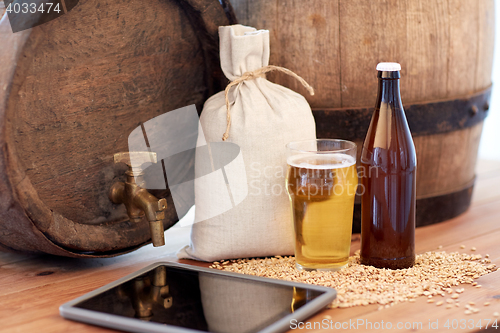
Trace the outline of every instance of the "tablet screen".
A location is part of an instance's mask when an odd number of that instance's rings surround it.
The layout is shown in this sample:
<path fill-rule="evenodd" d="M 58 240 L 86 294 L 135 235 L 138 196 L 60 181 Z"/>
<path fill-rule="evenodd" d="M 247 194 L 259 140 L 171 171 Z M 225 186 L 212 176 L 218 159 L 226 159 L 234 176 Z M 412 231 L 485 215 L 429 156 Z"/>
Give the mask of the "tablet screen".
<path fill-rule="evenodd" d="M 240 332 L 245 333 L 257 332 L 302 307 L 325 292 L 310 289 L 243 279 L 204 272 L 198 272 L 177 267 L 161 265 L 124 283 L 74 305 L 75 307 L 110 314 L 207 332 L 228 333 Z"/>

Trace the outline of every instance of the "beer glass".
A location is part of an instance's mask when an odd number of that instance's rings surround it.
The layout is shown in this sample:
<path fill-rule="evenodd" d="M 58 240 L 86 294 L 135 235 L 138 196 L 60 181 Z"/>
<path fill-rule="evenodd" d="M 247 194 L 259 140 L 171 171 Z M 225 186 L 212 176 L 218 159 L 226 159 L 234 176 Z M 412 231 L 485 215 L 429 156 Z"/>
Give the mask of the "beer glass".
<path fill-rule="evenodd" d="M 293 221 L 295 232 L 295 249 L 296 267 L 300 270 L 339 270 L 347 264 L 349 256 L 354 202 L 358 180 L 356 166 L 356 144 L 350 141 L 331 139 L 320 139 L 294 142 L 289 143 L 286 147 L 287 151 L 287 189 L 291 203 Z"/>

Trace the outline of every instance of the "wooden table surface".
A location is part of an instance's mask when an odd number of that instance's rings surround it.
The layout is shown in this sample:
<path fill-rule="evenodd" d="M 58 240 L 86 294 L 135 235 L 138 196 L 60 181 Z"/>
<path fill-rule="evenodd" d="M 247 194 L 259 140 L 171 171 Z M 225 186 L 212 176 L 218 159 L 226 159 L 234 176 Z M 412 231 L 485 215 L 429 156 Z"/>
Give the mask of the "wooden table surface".
<path fill-rule="evenodd" d="M 187 228 L 174 227 L 166 232 L 167 247 L 154 248 L 150 245 L 131 253 L 116 258 L 98 259 L 75 259 L 41 255 L 25 255 L 0 252 L 0 332 L 64 332 L 81 333 L 114 332 L 106 329 L 66 320 L 59 316 L 58 307 L 64 303 L 157 261 L 176 261 L 175 251 L 188 242 L 189 232 Z M 500 270 L 477 279 L 482 288 L 465 285 L 465 292 L 460 296 L 462 307 L 449 309 L 426 302 L 426 297 L 421 297 L 414 303 L 404 303 L 378 311 L 378 305 L 364 306 L 345 309 L 326 309 L 309 319 L 310 325 L 316 324 L 316 329 L 326 319 L 349 331 L 366 332 L 366 325 L 387 327 L 390 322 L 392 332 L 407 331 L 418 331 L 404 328 L 414 326 L 419 332 L 432 331 L 469 332 L 478 331 L 480 323 L 483 332 L 488 319 L 494 319 L 493 312 L 500 312 Z M 472 246 L 477 248 L 476 254 L 489 254 L 492 262 L 500 267 L 500 161 L 479 161 L 477 171 L 477 180 L 471 208 L 459 217 L 446 222 L 416 229 L 416 253 L 437 249 L 439 245 L 445 251 L 468 251 Z M 464 315 L 464 304 L 472 300 L 480 310 L 478 314 Z M 359 248 L 359 236 L 354 234 L 351 248 L 353 252 Z M 488 331 L 500 332 L 500 328 L 496 329 L 490 326 Z M 458 328 L 452 328 L 453 320 L 458 324 Z M 490 302 L 489 307 L 482 306 L 486 301 Z M 328 332 L 319 328 L 313 332 Z M 200 264 L 193 261 L 181 261 L 193 264 Z M 463 250 L 459 248 L 462 244 L 467 247 Z M 449 329 L 444 326 L 448 320 Z M 433 329 L 437 323 L 439 329 Z"/>

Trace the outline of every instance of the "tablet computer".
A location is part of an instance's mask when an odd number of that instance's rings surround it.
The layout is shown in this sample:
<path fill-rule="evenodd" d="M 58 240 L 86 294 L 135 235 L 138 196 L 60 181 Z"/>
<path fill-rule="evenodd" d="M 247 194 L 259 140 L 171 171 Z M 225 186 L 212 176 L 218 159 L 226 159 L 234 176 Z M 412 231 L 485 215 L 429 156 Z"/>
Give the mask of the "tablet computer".
<path fill-rule="evenodd" d="M 156 333 L 163 332 L 178 332 L 249 333 L 280 332 L 290 330 L 291 320 L 302 321 L 326 306 L 336 298 L 336 290 L 329 288 L 221 271 L 213 269 L 168 262 L 154 264 L 60 306 L 60 314 L 65 318 L 124 331 Z"/>

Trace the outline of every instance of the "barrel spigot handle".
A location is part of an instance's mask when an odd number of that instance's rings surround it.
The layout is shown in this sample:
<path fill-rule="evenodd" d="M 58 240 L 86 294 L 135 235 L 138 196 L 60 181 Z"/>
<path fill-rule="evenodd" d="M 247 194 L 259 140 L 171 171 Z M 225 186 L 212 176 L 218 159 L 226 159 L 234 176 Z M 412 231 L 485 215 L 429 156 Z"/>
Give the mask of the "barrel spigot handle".
<path fill-rule="evenodd" d="M 124 204 L 131 222 L 140 222 L 145 214 L 149 223 L 153 247 L 165 245 L 164 234 L 163 221 L 165 217 L 165 211 L 167 204 L 166 200 L 157 198 L 142 187 L 144 185 L 142 165 L 146 163 L 157 163 L 157 154 L 153 152 L 121 152 L 114 155 L 114 163 L 124 163 L 128 165 L 128 169 L 125 173 L 127 177 L 125 183 L 121 182 L 117 182 L 113 184 L 110 190 L 109 195 L 110 200 L 116 204 Z"/>

